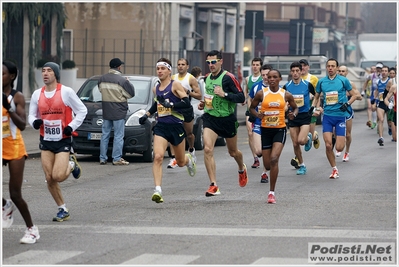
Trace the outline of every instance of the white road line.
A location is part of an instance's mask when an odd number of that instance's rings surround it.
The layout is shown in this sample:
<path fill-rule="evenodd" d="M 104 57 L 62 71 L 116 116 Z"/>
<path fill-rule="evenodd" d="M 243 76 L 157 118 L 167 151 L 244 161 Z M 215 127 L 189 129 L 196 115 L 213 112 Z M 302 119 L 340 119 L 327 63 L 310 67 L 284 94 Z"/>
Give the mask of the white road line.
<path fill-rule="evenodd" d="M 96 225 L 71 225 L 63 224 L 63 229 L 73 229 L 75 234 L 91 232 L 89 233 L 108 234 L 129 234 L 152 235 L 171 235 L 182 236 L 186 235 L 197 236 L 232 236 L 255 237 L 272 237 L 317 238 L 326 238 L 365 239 L 375 239 L 396 240 L 397 236 L 397 232 L 394 230 L 365 230 L 343 229 L 276 229 L 254 228 L 206 228 L 174 227 L 145 227 L 123 226 L 106 226 L 102 225 L 99 227 Z M 40 225 L 39 227 L 41 231 L 51 230 L 60 231 L 59 225 Z M 4 227 L 3 231 L 7 231 L 9 229 Z"/>
<path fill-rule="evenodd" d="M 157 264 L 166 265 L 184 265 L 192 262 L 200 257 L 199 255 L 180 255 L 160 254 L 143 254 L 139 256 L 122 263 L 119 265 L 130 265 L 149 264 L 153 265 Z"/>
<path fill-rule="evenodd" d="M 16 264 L 21 265 L 27 264 L 25 265 L 52 265 L 60 262 L 83 253 L 83 251 L 58 251 L 36 250 L 28 250 L 30 251 L 23 252 L 8 258 L 5 258 L 3 262 L 4 265 L 12 265 Z"/>

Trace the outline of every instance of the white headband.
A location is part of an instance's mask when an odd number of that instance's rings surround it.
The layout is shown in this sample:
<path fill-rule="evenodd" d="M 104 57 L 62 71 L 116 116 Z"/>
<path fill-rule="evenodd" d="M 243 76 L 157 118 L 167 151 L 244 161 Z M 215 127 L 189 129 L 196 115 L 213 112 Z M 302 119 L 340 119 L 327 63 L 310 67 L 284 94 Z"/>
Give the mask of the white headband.
<path fill-rule="evenodd" d="M 157 62 L 156 66 L 158 67 L 159 66 L 164 66 L 168 68 L 170 71 L 172 67 L 166 62 L 164 62 L 160 61 L 162 62 Z"/>

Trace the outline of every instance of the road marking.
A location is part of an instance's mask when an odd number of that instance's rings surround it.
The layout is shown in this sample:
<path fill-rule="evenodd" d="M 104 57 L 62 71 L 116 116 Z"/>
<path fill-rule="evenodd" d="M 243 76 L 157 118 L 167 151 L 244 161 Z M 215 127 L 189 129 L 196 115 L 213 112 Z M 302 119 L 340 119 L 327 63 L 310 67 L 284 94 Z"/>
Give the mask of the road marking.
<path fill-rule="evenodd" d="M 157 264 L 166 265 L 183 265 L 188 264 L 197 259 L 201 257 L 198 255 L 181 255 L 159 254 L 152 254 L 146 253 L 122 263 L 119 265 L 130 265 L 149 264 L 153 265 Z"/>
<path fill-rule="evenodd" d="M 15 264 L 22 265 L 33 265 L 37 264 L 42 265 L 52 265 L 60 262 L 83 253 L 83 251 L 58 251 L 36 250 L 28 250 L 30 251 L 23 252 L 5 259 L 4 258 L 3 265 L 11 265 Z"/>
<path fill-rule="evenodd" d="M 186 235 L 197 236 L 232 236 L 255 237 L 272 237 L 321 238 L 339 238 L 352 239 L 356 238 L 361 239 L 375 239 L 396 240 L 397 236 L 396 230 L 374 230 L 332 229 L 276 229 L 254 228 L 212 228 L 168 227 L 145 227 L 123 226 L 106 226 L 102 225 L 99 227 L 96 225 L 70 225 L 64 224 L 62 228 L 66 230 L 72 228 L 75 234 L 91 232 L 89 233 L 110 234 L 129 234 L 152 235 L 171 235 L 182 236 Z M 41 225 L 39 229 L 59 231 L 60 229 L 58 225 L 52 224 L 54 225 Z M 4 227 L 3 233 L 9 229 Z"/>

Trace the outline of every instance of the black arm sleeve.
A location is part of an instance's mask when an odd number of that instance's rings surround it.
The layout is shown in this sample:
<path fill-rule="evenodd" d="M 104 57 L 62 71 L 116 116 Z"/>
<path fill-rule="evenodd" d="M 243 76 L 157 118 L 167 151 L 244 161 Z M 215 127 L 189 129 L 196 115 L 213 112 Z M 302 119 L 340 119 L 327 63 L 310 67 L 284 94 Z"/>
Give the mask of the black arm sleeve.
<path fill-rule="evenodd" d="M 190 107 L 191 104 L 188 97 L 183 97 L 185 98 L 182 98 L 180 102 L 174 103 L 173 107 L 174 106 L 176 108 L 186 108 Z"/>
<path fill-rule="evenodd" d="M 245 96 L 243 91 L 238 81 L 231 75 L 233 74 L 226 74 L 223 78 L 222 82 L 223 88 L 223 89 L 227 94 L 228 92 L 228 97 L 226 97 L 226 99 L 232 102 L 237 103 L 243 103 L 245 100 Z"/>
<path fill-rule="evenodd" d="M 154 102 L 150 109 L 147 111 L 151 114 L 150 115 L 154 114 L 157 110 L 157 102 Z"/>
<path fill-rule="evenodd" d="M 313 83 L 312 85 L 309 81 L 308 86 L 308 88 L 309 92 L 313 95 L 315 95 L 316 91 L 315 93 L 315 89 L 313 85 Z"/>

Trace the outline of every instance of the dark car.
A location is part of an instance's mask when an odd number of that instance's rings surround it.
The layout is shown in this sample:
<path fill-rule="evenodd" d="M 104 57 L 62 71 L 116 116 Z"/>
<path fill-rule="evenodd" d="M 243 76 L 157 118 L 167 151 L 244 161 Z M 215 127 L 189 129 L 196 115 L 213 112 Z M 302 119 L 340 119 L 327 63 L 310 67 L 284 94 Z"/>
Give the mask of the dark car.
<path fill-rule="evenodd" d="M 153 162 L 153 137 L 152 128 L 155 123 L 154 118 L 149 118 L 144 125 L 139 125 L 139 118 L 144 115 L 154 102 L 154 98 L 152 89 L 158 81 L 158 78 L 154 76 L 134 75 L 123 75 L 132 83 L 135 89 L 135 97 L 128 99 L 129 110 L 126 117 L 123 154 L 132 153 L 142 154 L 144 162 Z M 98 157 L 100 153 L 100 143 L 102 132 L 102 125 L 103 121 L 102 112 L 102 97 L 98 87 L 98 81 L 101 76 L 93 76 L 86 81 L 77 92 L 78 97 L 82 100 L 88 110 L 85 120 L 82 124 L 76 131 L 77 135 L 73 139 L 73 146 L 76 153 L 81 154 L 90 154 Z M 108 146 L 108 156 L 110 157 L 112 153 L 113 141 L 113 133 L 112 131 Z"/>

